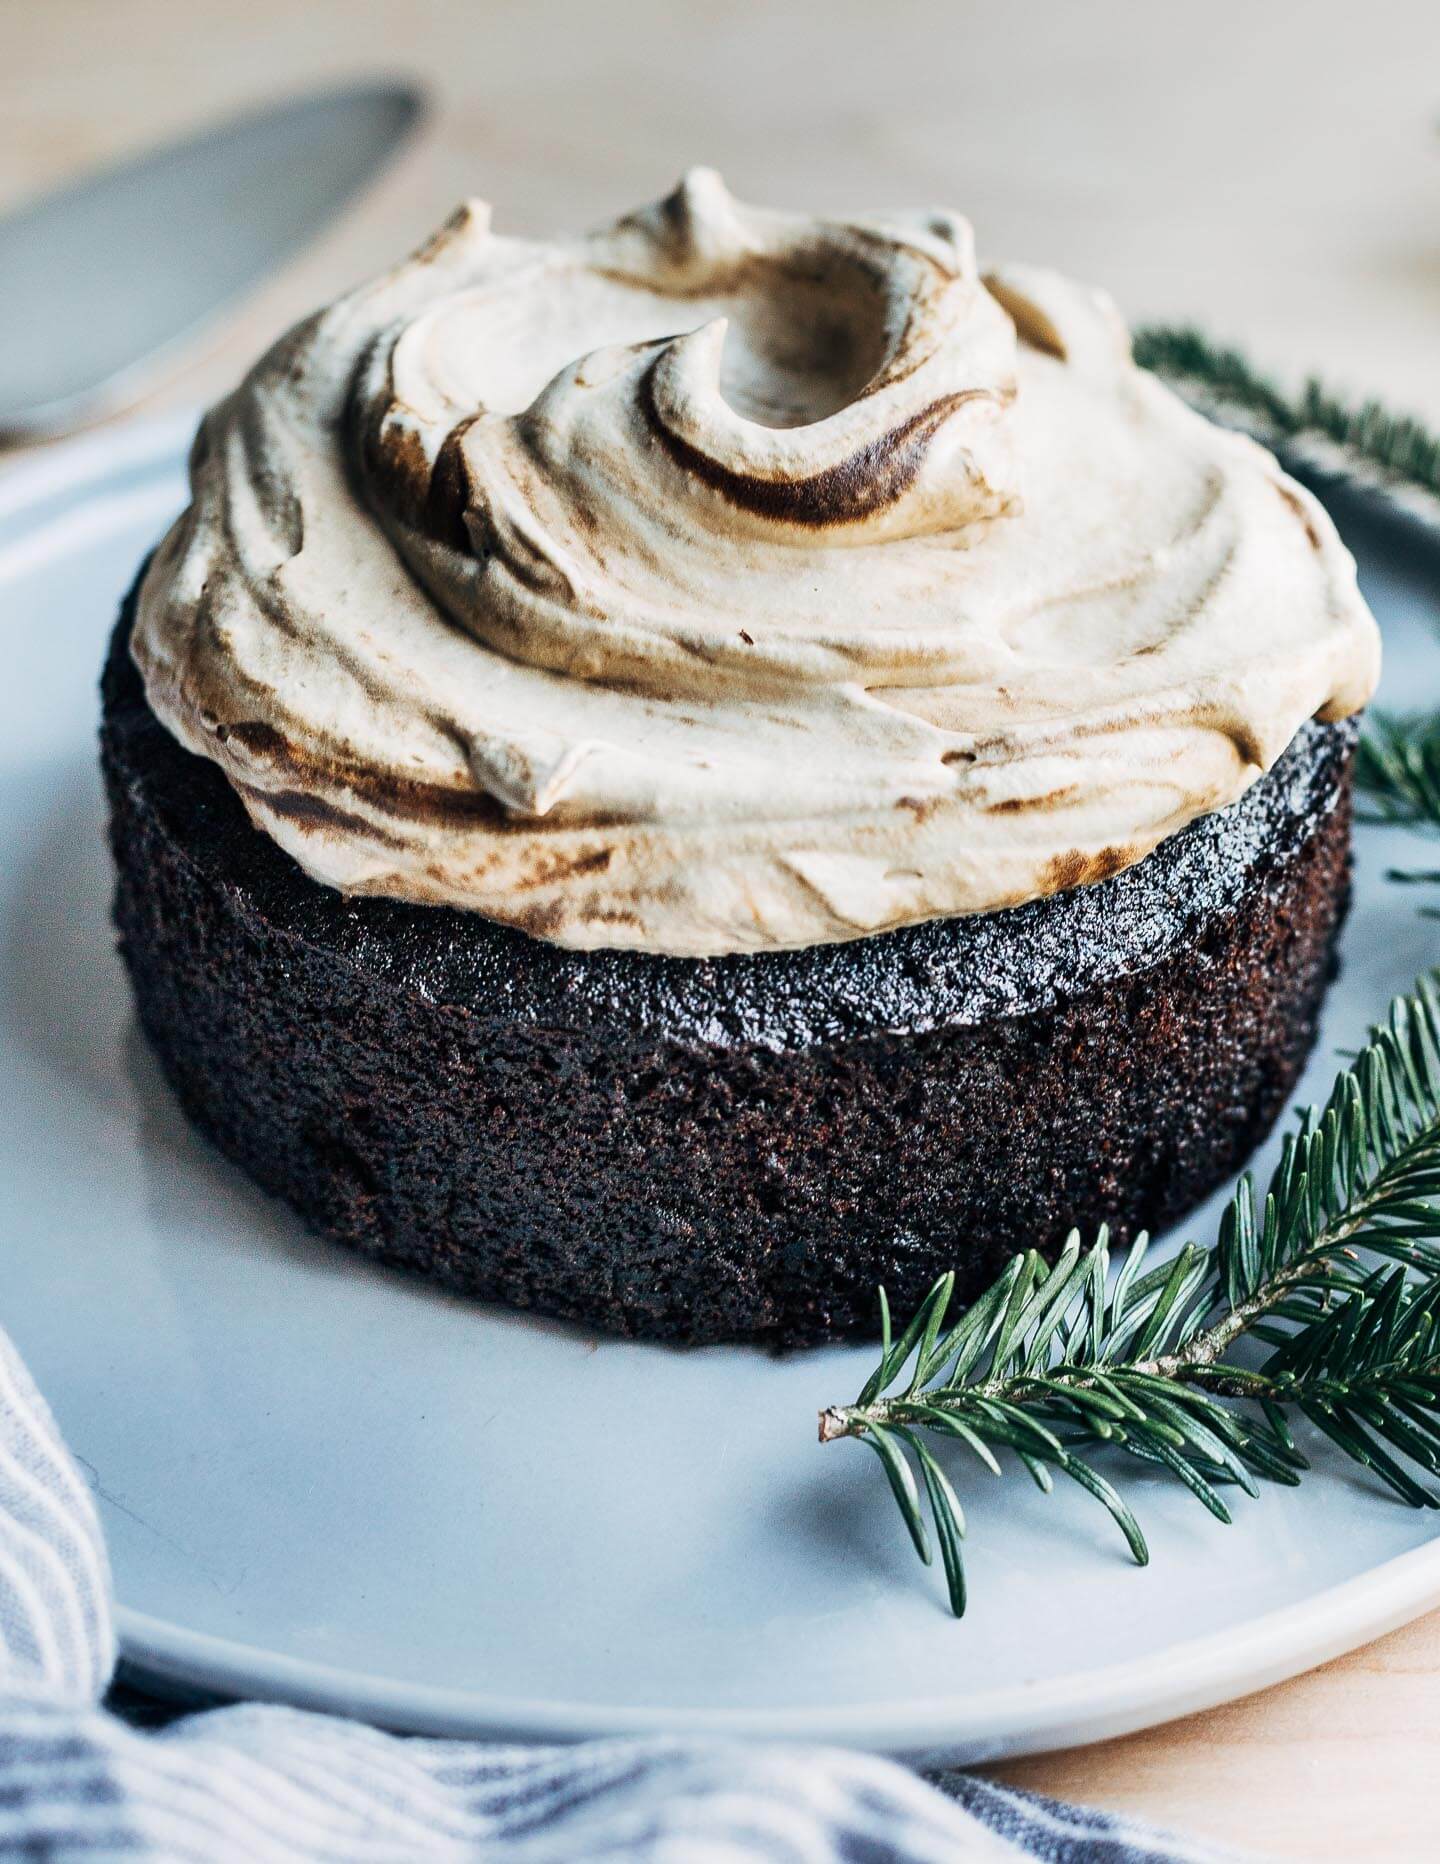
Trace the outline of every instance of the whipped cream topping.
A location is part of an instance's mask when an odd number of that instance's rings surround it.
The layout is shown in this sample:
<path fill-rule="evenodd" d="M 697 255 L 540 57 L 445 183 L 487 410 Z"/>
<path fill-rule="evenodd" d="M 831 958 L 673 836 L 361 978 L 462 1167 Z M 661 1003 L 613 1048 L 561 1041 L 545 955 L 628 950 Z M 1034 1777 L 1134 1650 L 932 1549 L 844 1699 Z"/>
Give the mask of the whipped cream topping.
<path fill-rule="evenodd" d="M 409 261 L 291 332 L 204 422 L 191 459 L 192 502 L 159 548 L 143 585 L 132 647 L 155 711 L 186 746 L 220 763 L 253 818 L 319 882 L 470 909 L 571 947 L 622 946 L 692 956 L 839 941 L 931 917 L 990 910 L 1115 873 L 1200 814 L 1231 802 L 1280 755 L 1304 719 L 1356 711 L 1376 684 L 1379 638 L 1328 516 L 1259 446 L 1207 423 L 1131 362 L 1126 329 L 1105 297 L 1042 270 L 1010 266 L 980 277 L 967 223 L 937 211 L 823 220 L 743 208 L 703 169 L 662 202 L 583 239 L 544 244 L 499 237 L 473 202 Z"/>

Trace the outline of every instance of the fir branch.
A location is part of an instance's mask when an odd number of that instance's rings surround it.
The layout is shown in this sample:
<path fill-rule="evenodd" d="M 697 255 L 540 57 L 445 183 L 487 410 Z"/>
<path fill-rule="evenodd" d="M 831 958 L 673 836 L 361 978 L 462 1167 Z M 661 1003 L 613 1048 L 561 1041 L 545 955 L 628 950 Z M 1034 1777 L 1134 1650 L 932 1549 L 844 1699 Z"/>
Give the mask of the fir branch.
<path fill-rule="evenodd" d="M 1381 714 L 1373 717 L 1358 750 L 1355 774 L 1356 786 L 1366 800 L 1363 819 L 1386 824 L 1440 829 L 1440 713 L 1401 717 Z"/>
<path fill-rule="evenodd" d="M 1411 828 L 1433 834 L 1440 830 L 1440 711 L 1401 718 L 1377 711 L 1367 720 L 1354 757 L 1354 786 L 1360 802 L 1355 820 L 1392 828 Z M 1406 885 L 1440 885 L 1439 870 L 1392 866 L 1385 878 Z M 1440 910 L 1428 905 L 1424 917 L 1440 918 Z"/>
<path fill-rule="evenodd" d="M 1303 1113 L 1261 1200 L 1243 1177 L 1209 1250 L 1188 1243 L 1170 1263 L 1146 1271 L 1144 1236 L 1127 1252 L 1112 1283 L 1106 1232 L 1087 1250 L 1074 1231 L 1053 1266 L 1032 1249 L 1022 1255 L 954 1322 L 949 1318 L 955 1275 L 942 1276 L 896 1340 L 883 1290 L 881 1361 L 854 1403 L 820 1413 L 820 1441 L 855 1437 L 878 1455 L 917 1552 L 928 1565 L 937 1540 L 953 1611 L 965 1610 L 964 1510 L 932 1445 L 956 1443 L 999 1474 L 998 1452 L 1010 1451 L 1045 1491 L 1058 1473 L 1091 1493 L 1113 1516 L 1138 1564 L 1149 1560 L 1143 1533 L 1118 1490 L 1091 1458 L 1108 1449 L 1169 1471 L 1221 1522 L 1230 1522 L 1227 1486 L 1257 1496 L 1260 1480 L 1295 1485 L 1307 1466 L 1287 1419 L 1297 1412 L 1412 1506 L 1440 1506 L 1422 1478 L 1440 1471 L 1440 973 L 1399 999 L 1320 1109 Z M 1272 1349 L 1258 1368 L 1233 1363 L 1229 1352 L 1247 1336 Z"/>
<path fill-rule="evenodd" d="M 1440 522 L 1440 507 L 1432 502 L 1440 493 L 1440 437 L 1414 418 L 1393 414 L 1372 398 L 1354 407 L 1312 377 L 1297 396 L 1289 396 L 1234 349 L 1215 345 L 1193 328 L 1153 327 L 1135 333 L 1135 360 L 1166 378 L 1180 392 L 1206 410 L 1274 445 L 1303 453 L 1316 440 L 1341 450 L 1347 466 L 1394 496 L 1421 494 L 1430 522 Z M 1406 718 L 1371 715 L 1356 758 L 1356 785 L 1368 801 L 1368 820 L 1440 830 L 1440 713 Z M 1440 873 L 1396 871 L 1390 877 L 1398 881 L 1437 882 Z"/>
<path fill-rule="evenodd" d="M 1318 440 L 1339 448 L 1354 462 L 1361 462 L 1381 476 L 1440 495 L 1440 436 L 1413 417 L 1394 414 L 1373 398 L 1354 406 L 1311 376 L 1297 395 L 1289 395 L 1233 349 L 1216 345 L 1192 327 L 1148 327 L 1135 332 L 1133 347 L 1136 362 L 1166 378 L 1181 392 L 1219 414 L 1231 418 L 1274 445 Z"/>
<path fill-rule="evenodd" d="M 1440 831 L 1440 713 L 1400 717 L 1378 713 L 1369 719 L 1357 750 L 1354 781 L 1362 802 L 1359 819 L 1377 824 L 1407 827 L 1432 832 Z M 1440 883 L 1440 871 L 1391 869 L 1387 877 L 1399 883 Z"/>

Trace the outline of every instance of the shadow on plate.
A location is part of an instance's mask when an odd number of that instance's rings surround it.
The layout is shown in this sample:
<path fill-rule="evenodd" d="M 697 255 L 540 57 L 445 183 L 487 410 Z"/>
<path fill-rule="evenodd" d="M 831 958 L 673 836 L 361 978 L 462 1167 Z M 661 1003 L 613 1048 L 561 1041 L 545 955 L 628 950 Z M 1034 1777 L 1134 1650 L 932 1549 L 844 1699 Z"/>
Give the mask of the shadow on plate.
<path fill-rule="evenodd" d="M 100 779 L 96 768 L 78 761 L 59 768 L 55 803 L 7 890 L 7 910 L 0 942 L 0 1024 L 29 1058 L 53 1072 L 62 1086 L 109 1105 L 116 1104 L 120 1044 L 130 1005 L 117 959 L 109 909 L 113 878 L 104 830 Z"/>
<path fill-rule="evenodd" d="M 86 759 L 57 766 L 53 802 L 10 882 L 0 937 L 0 1026 L 32 1065 L 52 1077 L 57 1097 L 81 1093 L 97 1112 L 133 1119 L 157 1233 L 194 1238 L 194 1246 L 282 1255 L 311 1274 L 384 1281 L 395 1299 L 426 1300 L 462 1313 L 552 1334 L 590 1352 L 599 1344 L 595 1335 L 562 1323 L 469 1302 L 310 1235 L 284 1204 L 262 1192 L 188 1125 L 136 1022 L 110 916 L 113 875 L 105 834 L 103 793 L 98 770 Z"/>

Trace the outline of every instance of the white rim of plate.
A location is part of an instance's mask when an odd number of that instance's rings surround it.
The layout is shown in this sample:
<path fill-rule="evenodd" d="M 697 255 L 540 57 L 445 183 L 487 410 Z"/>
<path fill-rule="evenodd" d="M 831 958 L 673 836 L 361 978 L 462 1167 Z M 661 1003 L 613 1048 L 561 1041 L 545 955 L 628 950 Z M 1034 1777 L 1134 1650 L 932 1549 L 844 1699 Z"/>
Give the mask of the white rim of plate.
<path fill-rule="evenodd" d="M 1309 1598 L 1214 1634 L 1168 1646 L 1152 1657 L 1072 1673 L 1062 1678 L 986 1691 L 978 1710 L 955 1696 L 918 1698 L 900 1710 L 850 1707 L 757 1711 L 739 1709 L 607 1708 L 584 1702 L 544 1701 L 408 1683 L 290 1658 L 225 1639 L 195 1633 L 124 1607 L 116 1613 L 125 1660 L 138 1675 L 170 1686 L 238 1697 L 266 1697 L 424 1734 L 552 1741 L 662 1733 L 826 1742 L 918 1757 L 937 1749 L 975 1761 L 1097 1742 L 1217 1705 L 1285 1680 L 1400 1627 L 1440 1599 L 1440 1537 Z"/>

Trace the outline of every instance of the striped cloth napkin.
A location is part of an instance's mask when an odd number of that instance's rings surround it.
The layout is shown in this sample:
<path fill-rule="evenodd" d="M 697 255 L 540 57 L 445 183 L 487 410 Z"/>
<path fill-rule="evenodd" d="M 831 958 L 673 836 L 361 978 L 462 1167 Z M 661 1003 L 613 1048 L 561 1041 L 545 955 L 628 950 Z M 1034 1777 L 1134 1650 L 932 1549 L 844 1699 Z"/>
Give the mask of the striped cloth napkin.
<path fill-rule="evenodd" d="M 1062 1806 L 955 1773 L 924 1779 L 894 1762 L 838 1750 L 667 1738 L 536 1748 L 399 1737 L 336 1718 L 255 1703 L 207 1711 L 142 1731 L 103 1706 L 116 1660 L 107 1556 L 92 1497 L 10 1340 L 0 1331 L 0 1858 L 232 1861 L 494 1859 L 516 1864 L 627 1858 L 688 1864 L 753 1859 L 789 1864 L 939 1864 L 940 1860 L 1043 1858 L 1053 1864 L 1198 1864 L 1225 1854 L 1175 1841 L 1107 1815 Z"/>

